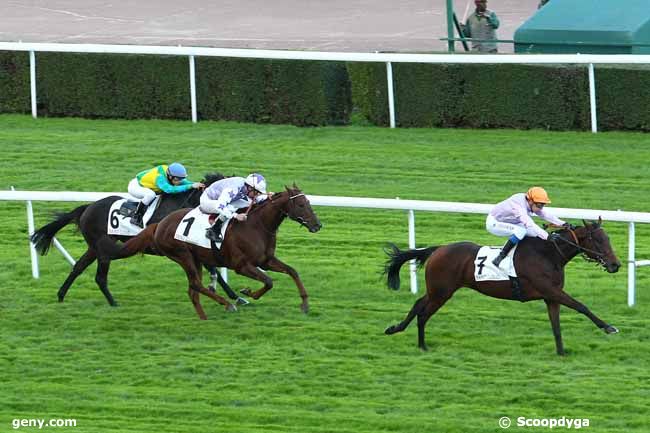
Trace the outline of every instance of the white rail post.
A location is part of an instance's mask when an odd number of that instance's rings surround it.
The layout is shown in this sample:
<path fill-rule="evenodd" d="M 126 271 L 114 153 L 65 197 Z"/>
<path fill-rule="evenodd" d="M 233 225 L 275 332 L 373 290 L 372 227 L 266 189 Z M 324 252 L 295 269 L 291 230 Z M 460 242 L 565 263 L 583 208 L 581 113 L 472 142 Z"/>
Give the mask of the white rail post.
<path fill-rule="evenodd" d="M 31 102 L 31 106 L 32 116 L 35 120 L 37 117 L 37 105 L 36 82 L 36 64 L 35 53 L 32 49 L 30 52 L 29 50 L 30 66 L 30 84 Z"/>
<path fill-rule="evenodd" d="M 630 307 L 634 306 L 635 302 L 635 271 L 636 267 L 635 258 L 635 227 L 634 222 L 629 222 L 628 227 L 628 238 L 629 236 L 628 245 L 628 306 Z"/>
<path fill-rule="evenodd" d="M 189 55 L 189 68 L 190 82 L 191 104 L 191 117 L 193 123 L 197 123 L 197 117 L 196 94 L 196 89 L 195 66 L 195 60 L 194 55 Z"/>
<path fill-rule="evenodd" d="M 409 210 L 408 213 L 409 242 L 409 248 L 412 249 L 416 248 L 415 235 L 415 219 L 413 210 Z M 417 268 L 415 260 L 410 260 L 410 280 L 411 291 L 414 295 L 418 292 L 417 281 Z"/>
<path fill-rule="evenodd" d="M 394 100 L 393 81 L 392 66 L 391 62 L 386 62 L 387 81 L 388 99 L 389 109 L 390 127 L 395 129 L 395 113 Z"/>
<path fill-rule="evenodd" d="M 29 239 L 29 241 L 33 278 L 37 279 L 40 277 L 39 270 L 38 256 L 34 244 Z M 28 233 L 30 237 L 34 232 L 34 228 L 33 209 L 31 200 L 26 202 L 27 211 L 28 229 Z"/>
<path fill-rule="evenodd" d="M 223 279 L 227 284 L 228 280 L 228 269 L 225 267 L 221 268 L 220 267 L 220 272 Z"/>
<path fill-rule="evenodd" d="M 592 133 L 597 133 L 597 112 L 596 99 L 595 84 L 594 67 L 593 63 L 590 63 L 588 68 L 589 82 L 590 101 L 591 119 L 591 127 Z"/>
<path fill-rule="evenodd" d="M 53 244 L 61 253 L 68 262 L 73 266 L 77 263 L 76 262 L 73 258 L 56 238 L 57 237 L 53 237 L 52 240 L 53 240 Z"/>

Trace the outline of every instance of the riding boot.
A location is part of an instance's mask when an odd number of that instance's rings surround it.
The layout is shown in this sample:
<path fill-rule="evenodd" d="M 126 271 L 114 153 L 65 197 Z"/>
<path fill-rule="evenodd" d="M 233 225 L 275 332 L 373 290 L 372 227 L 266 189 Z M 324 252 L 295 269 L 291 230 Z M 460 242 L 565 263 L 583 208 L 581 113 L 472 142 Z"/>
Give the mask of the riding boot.
<path fill-rule="evenodd" d="M 131 223 L 132 224 L 141 228 L 144 228 L 143 219 L 143 217 L 146 211 L 148 206 L 144 204 L 141 202 L 139 202 L 137 207 L 130 221 Z"/>
<path fill-rule="evenodd" d="M 221 236 L 221 230 L 223 223 L 222 219 L 217 219 L 213 226 L 207 229 L 206 232 L 206 238 L 207 238 L 215 242 L 215 243 L 219 243 L 223 241 L 223 239 Z"/>
<path fill-rule="evenodd" d="M 503 260 L 516 244 L 517 243 L 513 242 L 512 238 L 509 238 L 503 247 L 500 253 L 499 254 L 492 262 L 496 267 L 498 267 L 502 260 Z"/>

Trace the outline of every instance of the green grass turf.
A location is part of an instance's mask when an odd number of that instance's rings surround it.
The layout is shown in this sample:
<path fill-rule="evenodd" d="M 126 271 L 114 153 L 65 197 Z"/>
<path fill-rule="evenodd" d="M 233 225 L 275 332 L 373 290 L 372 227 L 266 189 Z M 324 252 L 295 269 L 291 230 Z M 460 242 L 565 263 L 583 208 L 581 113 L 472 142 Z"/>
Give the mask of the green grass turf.
<path fill-rule="evenodd" d="M 159 257 L 139 257 L 112 263 L 108 282 L 120 307 L 110 308 L 94 283 L 94 265 L 74 283 L 64 303 L 56 302 L 56 291 L 71 269 L 56 250 L 41 259 L 42 279 L 31 279 L 24 202 L 0 202 L 0 432 L 11 431 L 13 418 L 74 418 L 78 427 L 49 430 L 87 432 L 496 432 L 499 417 L 589 418 L 589 432 L 648 432 L 650 391 L 648 367 L 650 272 L 639 268 L 637 307 L 626 307 L 626 267 L 612 276 L 577 258 L 567 268 L 566 290 L 622 332 L 606 336 L 582 315 L 562 307 L 561 321 L 568 357 L 557 357 L 544 303 L 504 302 L 462 288 L 427 324 L 428 353 L 418 351 L 416 324 L 400 334 L 385 337 L 382 330 L 402 319 L 416 299 L 406 288 L 390 292 L 380 278 L 385 241 L 407 244 L 406 212 L 315 207 L 325 227 L 315 235 L 288 221 L 279 233 L 278 256 L 299 271 L 311 298 L 311 313 L 300 314 L 298 292 L 289 276 L 272 274 L 277 284 L 265 297 L 237 313 L 226 313 L 217 303 L 201 298 L 209 320 L 199 321 L 187 297 L 185 275 L 175 263 Z M 240 175 L 256 170 L 265 174 L 273 191 L 295 181 L 307 194 L 493 203 L 535 184 L 546 186 L 556 207 L 648 211 L 650 136 L 632 133 L 555 133 L 542 131 L 385 129 L 371 127 L 317 128 L 201 122 L 141 121 L 98 121 L 0 116 L 0 189 L 104 191 L 123 191 L 134 174 L 159 162 L 183 161 L 194 180 L 213 170 Z M 416 212 L 417 244 L 425 246 L 467 239 L 497 245 L 504 240 L 486 233 L 482 215 Z M 604 223 L 620 259 L 627 258 L 627 225 Z M 72 209 L 81 203 L 34 203 L 38 227 L 51 220 L 51 211 Z M 76 258 L 86 249 L 80 236 L 69 226 L 57 237 Z M 637 224 L 637 257 L 650 258 L 650 228 Z M 235 289 L 259 284 L 230 273 Z M 511 431 L 549 431 L 512 426 Z M 409 278 L 402 272 L 403 287 Z"/>

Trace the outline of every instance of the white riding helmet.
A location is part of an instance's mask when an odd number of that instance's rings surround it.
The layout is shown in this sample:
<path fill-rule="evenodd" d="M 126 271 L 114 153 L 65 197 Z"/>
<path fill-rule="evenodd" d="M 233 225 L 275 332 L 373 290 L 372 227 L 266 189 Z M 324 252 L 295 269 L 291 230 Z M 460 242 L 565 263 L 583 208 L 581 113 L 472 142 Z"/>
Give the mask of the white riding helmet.
<path fill-rule="evenodd" d="M 260 174 L 256 173 L 252 173 L 245 179 L 245 183 L 256 190 L 262 194 L 267 194 L 266 187 L 266 181 L 264 177 Z"/>

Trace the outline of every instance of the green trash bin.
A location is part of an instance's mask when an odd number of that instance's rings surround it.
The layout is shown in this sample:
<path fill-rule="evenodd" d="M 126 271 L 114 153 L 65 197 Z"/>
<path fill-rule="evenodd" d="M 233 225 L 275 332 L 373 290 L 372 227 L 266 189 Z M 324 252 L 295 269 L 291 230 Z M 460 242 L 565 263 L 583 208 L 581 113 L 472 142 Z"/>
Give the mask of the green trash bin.
<path fill-rule="evenodd" d="M 551 0 L 540 9 L 520 27 L 516 31 L 514 37 L 516 53 L 558 53 L 569 54 L 573 53 L 596 54 L 650 54 L 650 0 Z"/>

